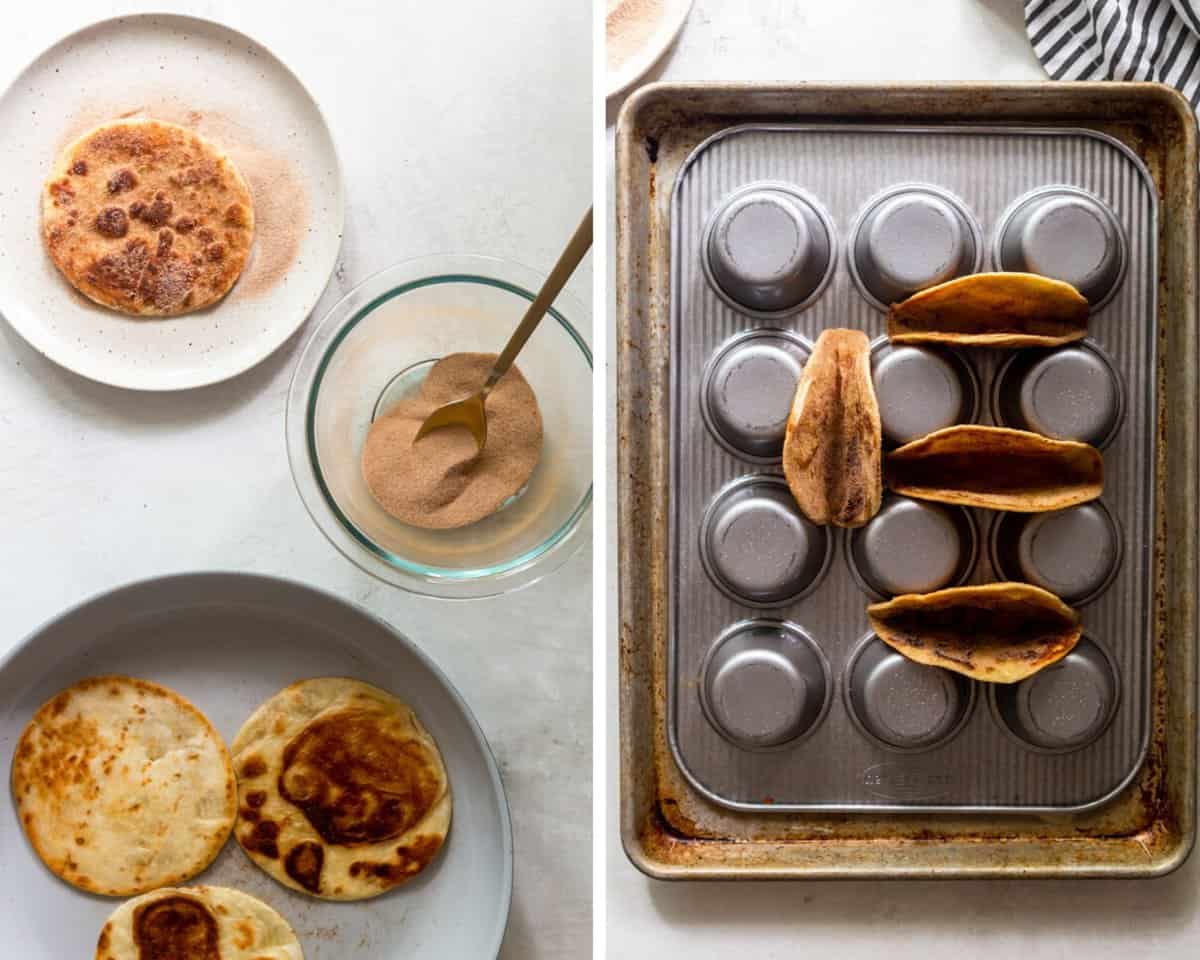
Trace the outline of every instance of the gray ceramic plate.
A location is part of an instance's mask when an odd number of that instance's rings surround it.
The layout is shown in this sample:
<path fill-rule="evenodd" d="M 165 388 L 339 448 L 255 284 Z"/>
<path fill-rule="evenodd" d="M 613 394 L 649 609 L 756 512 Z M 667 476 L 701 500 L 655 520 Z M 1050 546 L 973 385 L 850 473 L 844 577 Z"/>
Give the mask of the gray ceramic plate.
<path fill-rule="evenodd" d="M 198 881 L 240 888 L 272 905 L 295 927 L 308 960 L 339 960 L 348 956 L 470 958 L 496 957 L 505 930 L 512 888 L 512 841 L 508 807 L 496 764 L 481 730 L 448 679 L 413 643 L 358 607 L 292 581 L 242 574 L 196 573 L 142 581 L 85 602 L 39 628 L 0 663 L 0 763 L 7 776 L 16 740 L 35 709 L 61 688 L 85 676 L 113 672 L 140 676 L 175 688 L 205 712 L 228 742 L 257 704 L 293 680 L 327 674 L 357 677 L 384 687 L 408 702 L 440 744 L 454 794 L 453 825 L 441 857 L 419 878 L 383 896 L 354 904 L 314 900 L 284 888 L 255 867 L 233 839 Z M 23 836 L 10 797 L 0 807 L 0 915 L 4 916 L 4 957 L 91 957 L 104 918 L 121 900 L 86 895 L 60 881 L 43 866 Z"/>

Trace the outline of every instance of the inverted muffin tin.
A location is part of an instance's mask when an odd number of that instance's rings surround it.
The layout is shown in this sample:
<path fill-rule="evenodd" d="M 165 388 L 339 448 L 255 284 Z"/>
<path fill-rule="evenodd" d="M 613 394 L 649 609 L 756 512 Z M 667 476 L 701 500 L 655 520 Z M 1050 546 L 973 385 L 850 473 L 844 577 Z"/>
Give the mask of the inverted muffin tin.
<path fill-rule="evenodd" d="M 680 770 L 709 801 L 737 810 L 1012 811 L 1081 810 L 1102 804 L 1134 776 L 1146 753 L 1150 711 L 1155 328 L 1156 198 L 1145 167 L 1128 149 L 1103 134 L 1080 130 L 775 126 L 729 128 L 698 146 L 677 176 L 671 211 L 671 416 L 668 740 Z M 813 526 L 797 511 L 779 467 L 787 415 L 800 372 L 820 331 L 834 326 L 862 329 L 872 337 L 871 363 L 887 450 L 955 423 L 994 423 L 1092 443 L 1104 450 L 1106 482 L 1103 500 L 1053 514 L 1006 514 L 924 502 L 886 492 L 878 515 L 857 531 Z M 994 687 L 906 660 L 870 634 L 865 606 L 880 598 L 1004 578 L 1040 584 L 1080 609 L 1086 636 L 1066 659 L 1021 684 Z M 884 337 L 886 304 L 927 286 L 980 270 L 1039 272 L 1075 283 L 1094 305 L 1087 340 L 1048 350 L 999 351 L 893 344 Z"/>

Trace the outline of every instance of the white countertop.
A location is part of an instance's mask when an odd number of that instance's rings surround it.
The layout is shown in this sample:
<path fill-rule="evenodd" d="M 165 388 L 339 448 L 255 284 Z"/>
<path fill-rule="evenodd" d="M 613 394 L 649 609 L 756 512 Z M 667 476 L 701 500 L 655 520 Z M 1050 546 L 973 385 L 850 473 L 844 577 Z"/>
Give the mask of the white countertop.
<path fill-rule="evenodd" d="M 1194 957 L 1200 945 L 1200 854 L 1172 876 L 1157 881 L 920 882 L 666 883 L 645 879 L 624 857 L 617 832 L 616 631 L 609 629 L 608 956 L 698 960 L 736 956 L 757 959 L 834 956 L 843 960 L 878 957 L 959 960 L 969 957 L 1045 959 L 1055 958 Z M 807 0 L 697 0 L 679 42 L 651 75 L 663 80 L 824 81 L 1045 80 L 1025 37 L 1020 0 L 846 0 L 814 3 Z M 612 249 L 613 130 L 619 102 L 608 103 L 608 223 Z M 609 485 L 610 555 L 615 548 L 615 485 Z M 609 592 L 609 625 L 617 623 L 615 592 Z M 609 358 L 615 357 L 615 343 L 609 334 Z M 615 566 L 610 562 L 609 581 L 615 585 Z M 609 362 L 610 397 L 615 377 Z M 615 313 L 609 303 L 610 332 Z M 610 452 L 614 449 L 610 415 Z"/>
<path fill-rule="evenodd" d="M 388 619 L 432 655 L 470 703 L 496 754 L 508 792 L 516 834 L 515 894 L 503 956 L 512 960 L 587 956 L 591 940 L 591 561 L 587 550 L 548 580 L 512 597 L 456 604 L 420 599 L 375 581 L 337 553 L 309 519 L 292 484 L 285 452 L 283 414 L 289 377 L 310 323 L 259 367 L 226 384 L 182 394 L 138 394 L 102 387 L 65 372 L 35 353 L 8 325 L 0 321 L 0 572 L 0 655 L 41 622 L 87 596 L 136 579 L 198 569 L 246 570 L 287 576 L 337 593 Z M 0 34 L 0 89 L 37 53 L 87 22 L 139 10 L 184 12 L 224 22 L 262 42 L 295 71 L 321 105 L 340 153 L 347 194 L 346 234 L 339 270 L 314 314 L 319 317 L 351 286 L 393 262 L 431 252 L 491 252 L 548 271 L 588 203 L 591 192 L 591 22 L 588 6 L 551 0 L 512 0 L 495 13 L 467 0 L 438 3 L 170 2 L 61 0 L 6 10 Z M 576 295 L 590 302 L 590 261 L 570 283 Z"/>

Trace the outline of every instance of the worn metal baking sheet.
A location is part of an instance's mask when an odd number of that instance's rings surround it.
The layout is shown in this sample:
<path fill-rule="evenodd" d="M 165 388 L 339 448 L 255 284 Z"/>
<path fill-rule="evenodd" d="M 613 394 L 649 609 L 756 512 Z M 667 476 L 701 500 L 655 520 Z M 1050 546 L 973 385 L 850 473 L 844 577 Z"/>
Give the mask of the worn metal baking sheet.
<path fill-rule="evenodd" d="M 207 715 L 228 743 L 256 706 L 290 682 L 316 676 L 357 677 L 388 689 L 411 705 L 441 747 L 454 796 L 453 826 L 442 853 L 418 879 L 375 899 L 354 903 L 325 902 L 284 888 L 251 862 L 232 837 L 217 858 L 194 882 L 236 887 L 272 905 L 295 929 L 308 960 L 334 960 L 359 953 L 384 959 L 411 956 L 496 957 L 506 926 L 512 886 L 512 845 L 509 812 L 498 770 L 482 731 L 446 677 L 412 642 L 354 605 L 300 583 L 264 576 L 227 573 L 196 573 L 164 577 L 133 584 L 91 599 L 41 627 L 0 662 L 0 765 L 7 774 L 17 740 L 36 708 L 60 689 L 87 676 L 116 672 L 146 678 L 178 690 Z M 57 879 L 43 866 L 19 827 L 10 797 L 0 804 L 0 906 L 6 918 L 4 956 L 91 957 L 103 922 L 121 900 L 86 895 Z M 465 916 L 459 907 L 465 896 L 474 908 Z"/>
<path fill-rule="evenodd" d="M 694 785 L 717 803 L 741 809 L 1010 810 L 1080 809 L 1104 803 L 1134 776 L 1147 747 L 1153 622 L 1151 552 L 1155 501 L 1151 468 L 1155 426 L 1157 201 L 1146 165 L 1116 139 L 1086 129 L 756 124 L 726 129 L 698 146 L 675 177 L 671 209 L 671 524 L 669 736 L 675 760 Z M 1105 498 L 1124 531 L 1126 550 L 1113 584 L 1081 613 L 1087 635 L 1115 651 L 1121 693 L 1114 718 L 1097 742 L 1066 754 L 1036 752 L 1006 734 L 993 710 L 975 708 L 957 736 L 919 755 L 898 752 L 860 734 L 840 695 L 810 735 L 776 751 L 751 750 L 723 736 L 701 708 L 704 660 L 720 632 L 757 611 L 716 589 L 702 566 L 701 519 L 716 493 L 737 478 L 762 469 L 719 445 L 701 416 L 700 387 L 708 360 L 731 338 L 769 322 L 814 340 L 827 327 L 845 327 L 883 334 L 885 315 L 859 292 L 850 269 L 852 225 L 877 195 L 899 184 L 925 184 L 957 196 L 990 240 L 1013 201 L 1039 188 L 1064 184 L 1086 191 L 1114 212 L 1126 236 L 1128 268 L 1114 298 L 1091 316 L 1088 336 L 1113 358 L 1127 395 L 1124 424 L 1105 454 Z M 761 322 L 725 301 L 704 274 L 706 227 L 727 197 L 762 181 L 790 184 L 816 199 L 831 215 L 836 256 L 831 278 L 812 304 L 784 318 Z M 815 639 L 840 681 L 852 651 L 868 632 L 865 596 L 846 562 L 848 535 L 837 531 L 837 557 L 817 587 L 797 602 L 775 608 L 770 616 L 800 625 Z M 987 396 L 1005 350 L 964 350 Z M 968 582 L 999 580 L 982 551 Z M 976 525 L 985 531 L 996 515 L 977 510 Z M 741 391 L 762 391 L 760 381 L 748 377 Z M 766 697 L 765 686 L 745 696 Z M 985 409 L 977 422 L 992 422 Z"/>
<path fill-rule="evenodd" d="M 624 848 L 639 869 L 662 878 L 766 878 L 1159 875 L 1182 864 L 1193 844 L 1195 804 L 1195 628 L 1196 532 L 1192 524 L 1167 524 L 1168 516 L 1187 516 L 1196 497 L 1196 144 L 1194 116 L 1178 94 L 1158 84 L 905 85 L 907 86 L 662 84 L 645 88 L 627 102 L 617 129 L 618 484 L 619 488 L 621 820 Z M 1148 168 L 1158 198 L 1157 367 L 1153 372 L 1160 407 L 1151 463 L 1158 498 L 1150 543 L 1154 613 L 1150 735 L 1146 758 L 1132 782 L 1099 809 L 1074 814 L 786 811 L 729 809 L 706 796 L 683 775 L 668 744 L 667 690 L 671 443 L 670 343 L 671 195 L 680 169 L 700 144 L 716 133 L 747 123 L 916 125 L 979 124 L 1082 128 L 1115 137 Z"/>

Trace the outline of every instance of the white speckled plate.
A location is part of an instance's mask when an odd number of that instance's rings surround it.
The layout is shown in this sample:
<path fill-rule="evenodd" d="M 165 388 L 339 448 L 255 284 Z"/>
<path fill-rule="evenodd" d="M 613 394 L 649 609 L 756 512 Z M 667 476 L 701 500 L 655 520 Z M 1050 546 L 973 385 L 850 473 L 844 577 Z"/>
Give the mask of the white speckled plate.
<path fill-rule="evenodd" d="M 610 68 L 606 72 L 607 97 L 611 97 L 629 88 L 654 66 L 676 39 L 684 26 L 693 4 L 693 0 L 657 0 L 653 3 L 645 3 L 652 21 L 643 42 L 614 69 Z M 610 13 L 630 0 L 607 0 L 607 8 Z"/>
<path fill-rule="evenodd" d="M 38 351 L 79 375 L 117 386 L 146 390 L 176 390 L 219 382 L 250 368 L 282 345 L 310 314 L 335 267 L 343 229 L 343 195 L 339 166 L 332 139 L 316 103 L 289 69 L 258 43 L 222 25 L 182 15 L 135 15 L 101 22 L 61 40 L 26 67 L 0 99 L 0 314 Z M 77 135 L 100 123 L 121 115 L 151 116 L 191 126 L 226 150 L 250 182 L 259 226 L 250 262 L 232 292 L 213 308 L 176 318 L 155 321 L 130 318 L 94 304 L 69 286 L 43 249 L 40 233 L 40 190 L 58 152 Z"/>
<path fill-rule="evenodd" d="M 316 900 L 283 887 L 252 863 L 232 837 L 214 863 L 194 881 L 240 888 L 274 907 L 297 931 L 307 960 L 434 958 L 484 960 L 496 957 L 505 931 L 511 895 L 513 856 L 509 812 L 498 770 L 483 734 L 451 682 L 412 642 L 356 606 L 296 582 L 246 574 L 194 573 L 143 581 L 105 594 L 68 611 L 37 630 L 0 663 L 0 778 L 7 784 L 14 746 L 36 708 L 60 689 L 84 677 L 104 673 L 132 674 L 168 685 L 190 699 L 229 741 L 258 704 L 292 681 L 313 676 L 352 676 L 380 685 L 408 703 L 437 741 L 445 761 L 454 799 L 451 832 L 439 856 L 420 876 L 372 900 L 345 903 Z M 55 878 L 42 864 L 23 835 L 10 796 L 0 800 L 0 908 L 3 958 L 91 958 L 104 919 L 122 900 L 87 895 Z"/>

